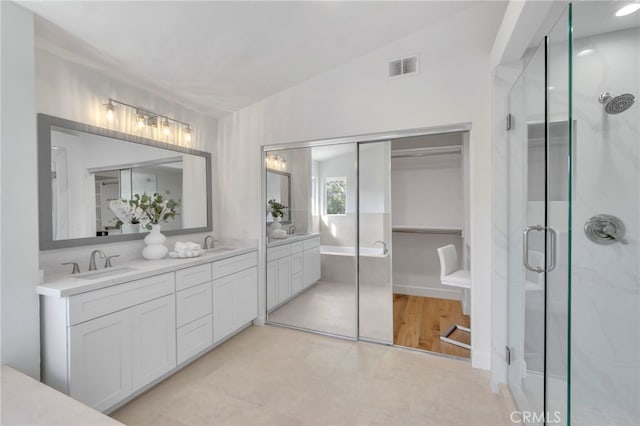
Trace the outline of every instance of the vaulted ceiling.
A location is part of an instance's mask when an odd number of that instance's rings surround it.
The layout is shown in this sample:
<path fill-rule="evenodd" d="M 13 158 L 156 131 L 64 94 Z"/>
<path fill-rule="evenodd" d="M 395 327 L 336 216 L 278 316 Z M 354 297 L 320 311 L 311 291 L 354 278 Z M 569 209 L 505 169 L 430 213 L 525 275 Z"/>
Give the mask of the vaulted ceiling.
<path fill-rule="evenodd" d="M 284 89 L 292 86 L 463 10 L 478 6 L 479 2 L 441 1 L 413 2 L 344 2 L 322 1 L 307 2 L 175 1 L 157 2 L 135 1 L 44 1 L 20 3 L 42 17 L 37 22 L 37 38 L 42 43 L 66 50 L 68 54 L 88 58 L 106 68 L 118 68 L 138 79 L 147 81 L 184 103 L 202 112 L 218 117 L 242 108 Z M 495 8 L 497 14 L 504 10 Z"/>

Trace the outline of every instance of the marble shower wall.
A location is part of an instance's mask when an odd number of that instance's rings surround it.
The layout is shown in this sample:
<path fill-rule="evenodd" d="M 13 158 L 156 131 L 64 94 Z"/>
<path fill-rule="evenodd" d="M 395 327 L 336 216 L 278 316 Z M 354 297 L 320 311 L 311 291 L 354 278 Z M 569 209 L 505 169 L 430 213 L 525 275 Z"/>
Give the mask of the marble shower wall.
<path fill-rule="evenodd" d="M 575 424 L 613 423 L 620 424 L 637 424 L 640 420 L 640 276 L 640 119 L 638 103 L 625 112 L 617 115 L 607 115 L 598 101 L 599 93 L 606 91 L 616 94 L 629 93 L 640 97 L 640 29 L 630 29 L 574 40 L 575 52 L 584 44 L 595 50 L 592 55 L 573 58 L 573 117 L 576 128 L 573 179 L 574 188 L 572 222 L 572 287 L 571 310 L 572 317 L 571 370 L 572 419 Z M 582 229 L 588 218 L 602 213 L 616 215 L 626 224 L 628 244 L 597 245 L 587 239 Z M 574 6 L 574 28 L 580 30 L 591 21 L 589 5 L 581 3 Z"/>

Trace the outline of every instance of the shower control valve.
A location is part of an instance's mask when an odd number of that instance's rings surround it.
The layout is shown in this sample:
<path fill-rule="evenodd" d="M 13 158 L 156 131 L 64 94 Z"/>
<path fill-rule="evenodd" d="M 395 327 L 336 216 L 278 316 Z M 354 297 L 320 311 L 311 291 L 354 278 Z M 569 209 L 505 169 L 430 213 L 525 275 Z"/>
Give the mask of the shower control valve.
<path fill-rule="evenodd" d="M 624 245 L 628 245 L 628 242 L 624 237 L 626 229 L 624 223 L 618 218 L 614 216 L 605 214 L 602 214 L 591 217 L 586 223 L 584 229 L 586 236 L 593 242 L 604 245 L 614 244 L 614 243 L 618 242 Z"/>

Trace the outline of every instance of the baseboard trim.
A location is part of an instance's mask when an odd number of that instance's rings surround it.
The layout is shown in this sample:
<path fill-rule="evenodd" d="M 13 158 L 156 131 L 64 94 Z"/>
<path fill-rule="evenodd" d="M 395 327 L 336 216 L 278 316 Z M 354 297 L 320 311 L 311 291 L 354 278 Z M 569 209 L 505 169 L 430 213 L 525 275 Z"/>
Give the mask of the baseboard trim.
<path fill-rule="evenodd" d="M 471 356 L 472 362 L 472 367 L 475 368 L 490 371 L 491 367 L 491 357 L 489 352 L 482 352 L 474 351 L 472 346 Z M 472 331 L 473 333 L 473 328 Z"/>
<path fill-rule="evenodd" d="M 444 299 L 455 300 L 461 300 L 461 294 L 459 290 L 439 289 L 422 287 L 405 285 L 393 285 L 393 292 L 397 294 L 402 294 L 406 295 L 428 297 Z"/>

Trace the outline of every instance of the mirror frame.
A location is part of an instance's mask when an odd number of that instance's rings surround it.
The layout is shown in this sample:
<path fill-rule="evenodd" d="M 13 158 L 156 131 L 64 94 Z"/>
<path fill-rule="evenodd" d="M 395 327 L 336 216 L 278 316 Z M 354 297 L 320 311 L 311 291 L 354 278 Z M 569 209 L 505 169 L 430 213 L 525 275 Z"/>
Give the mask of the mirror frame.
<path fill-rule="evenodd" d="M 98 127 L 40 113 L 37 116 L 38 162 L 39 232 L 40 250 L 47 250 L 128 241 L 142 240 L 148 233 L 125 234 L 79 238 L 74 238 L 62 240 L 53 240 L 52 208 L 51 167 L 51 127 L 57 127 L 101 136 L 197 156 L 205 158 L 206 164 L 207 218 L 207 225 L 203 227 L 163 231 L 166 236 L 207 232 L 212 232 L 212 157 L 211 153 L 192 149 L 124 133 L 117 131 Z"/>
<path fill-rule="evenodd" d="M 287 225 L 292 223 L 292 214 L 291 201 L 292 197 L 291 190 L 291 173 L 269 168 L 265 168 L 265 191 L 268 181 L 266 173 L 272 173 L 282 175 L 287 177 L 288 185 L 288 193 L 287 208 L 289 212 L 288 221 L 282 221 L 279 223 Z M 264 221 L 268 224 L 272 223 Z"/>

